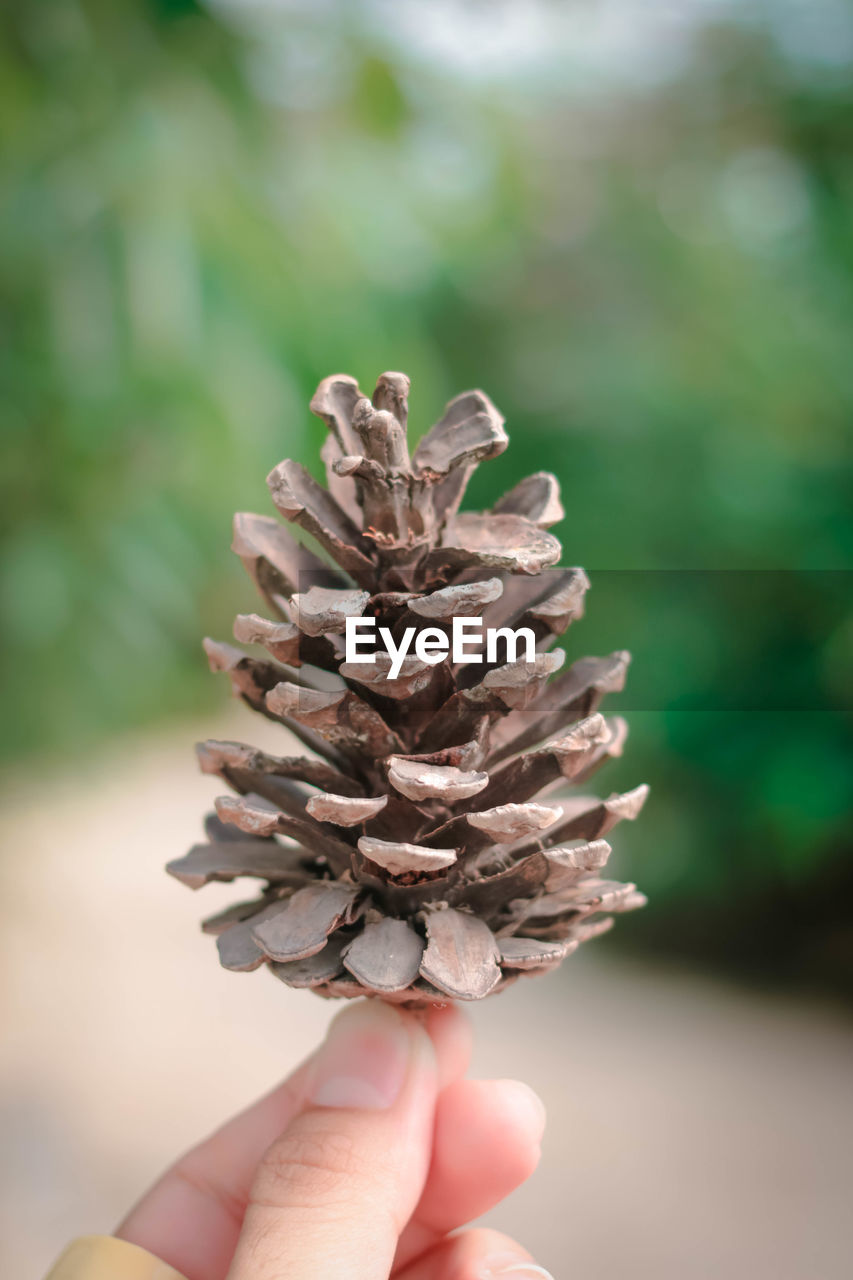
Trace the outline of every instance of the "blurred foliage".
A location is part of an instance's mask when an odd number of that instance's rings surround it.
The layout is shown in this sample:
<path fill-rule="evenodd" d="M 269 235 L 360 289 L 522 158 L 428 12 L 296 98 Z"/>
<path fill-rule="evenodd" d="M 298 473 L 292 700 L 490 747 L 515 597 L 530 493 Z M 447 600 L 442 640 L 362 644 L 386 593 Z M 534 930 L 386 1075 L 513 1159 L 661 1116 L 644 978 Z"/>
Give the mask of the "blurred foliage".
<path fill-rule="evenodd" d="M 459 389 L 482 384 L 509 418 L 512 449 L 477 475 L 469 500 L 483 506 L 526 469 L 552 468 L 564 485 L 566 558 L 594 575 L 588 619 L 567 638 L 571 653 L 633 647 L 632 748 L 603 784 L 653 783 L 646 819 L 620 841 L 653 904 L 620 931 L 639 943 L 707 954 L 756 970 L 853 983 L 848 806 L 852 757 L 844 714 L 851 650 L 849 477 L 853 326 L 853 17 L 838 3 L 548 4 L 224 3 L 208 9 L 188 0 L 46 0 L 6 5 L 0 18 L 3 165 L 1 218 L 4 548 L 2 569 L 4 752 L 76 753 L 122 727 L 219 706 L 225 690 L 207 674 L 197 641 L 204 630 L 223 637 L 253 594 L 227 550 L 232 509 L 269 509 L 263 476 L 286 453 L 314 465 L 323 430 L 305 408 L 318 378 L 344 368 L 367 384 L 384 367 L 411 373 L 416 434 Z"/>

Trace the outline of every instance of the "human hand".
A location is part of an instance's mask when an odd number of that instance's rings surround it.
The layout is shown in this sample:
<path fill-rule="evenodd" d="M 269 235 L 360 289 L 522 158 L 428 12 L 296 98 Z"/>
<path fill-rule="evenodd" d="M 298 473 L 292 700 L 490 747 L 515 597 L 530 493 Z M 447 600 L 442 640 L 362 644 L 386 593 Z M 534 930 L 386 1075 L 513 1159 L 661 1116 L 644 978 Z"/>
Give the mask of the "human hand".
<path fill-rule="evenodd" d="M 115 1234 L 150 1251 L 192 1280 L 423 1280 L 550 1280 L 524 1249 L 504 1235 L 482 1228 L 451 1234 L 499 1202 L 535 1169 L 545 1119 L 542 1104 L 526 1085 L 511 1080 L 464 1080 L 470 1049 L 468 1022 L 456 1008 L 432 1009 L 422 1019 L 371 999 L 351 1005 L 336 1017 L 322 1046 L 286 1081 L 178 1161 L 132 1211 Z"/>

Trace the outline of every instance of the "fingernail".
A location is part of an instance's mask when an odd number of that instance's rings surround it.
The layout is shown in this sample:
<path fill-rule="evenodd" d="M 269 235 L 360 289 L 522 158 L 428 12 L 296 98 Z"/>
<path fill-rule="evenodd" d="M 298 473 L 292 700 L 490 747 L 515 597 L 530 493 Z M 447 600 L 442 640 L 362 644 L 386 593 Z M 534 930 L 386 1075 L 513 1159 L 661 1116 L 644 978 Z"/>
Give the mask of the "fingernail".
<path fill-rule="evenodd" d="M 520 1260 L 517 1256 L 513 1258 L 505 1254 L 486 1260 L 484 1269 L 481 1273 L 480 1280 L 534 1280 L 554 1280 L 552 1274 L 544 1268 L 529 1261 Z"/>
<path fill-rule="evenodd" d="M 405 1079 L 411 1054 L 412 1041 L 399 1013 L 379 1001 L 370 1000 L 362 1004 L 350 1006 L 334 1020 L 315 1060 L 315 1070 L 308 1098 L 314 1106 L 373 1110 L 387 1109 L 397 1100 Z"/>

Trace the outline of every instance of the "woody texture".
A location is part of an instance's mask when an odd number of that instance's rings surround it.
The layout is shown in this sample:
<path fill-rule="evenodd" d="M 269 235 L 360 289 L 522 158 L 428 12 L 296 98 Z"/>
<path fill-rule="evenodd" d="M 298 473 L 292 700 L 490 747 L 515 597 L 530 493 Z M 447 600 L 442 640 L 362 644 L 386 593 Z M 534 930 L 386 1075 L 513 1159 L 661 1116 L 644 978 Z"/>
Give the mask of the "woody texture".
<path fill-rule="evenodd" d="M 247 877 L 258 883 L 254 895 L 203 922 L 225 968 L 243 972 L 266 966 L 281 982 L 331 997 L 374 995 L 409 1005 L 481 999 L 525 975 L 546 972 L 644 900 L 634 886 L 605 879 L 611 828 L 639 814 L 647 788 L 598 799 L 586 787 L 601 764 L 622 751 L 627 725 L 598 711 L 603 695 L 622 688 L 629 654 L 582 658 L 568 666 L 556 640 L 583 614 L 588 579 L 580 568 L 557 568 L 562 546 L 546 528 L 563 517 L 556 478 L 541 472 L 521 480 L 486 513 L 459 510 L 474 467 L 502 453 L 509 443 L 500 413 L 480 390 L 458 396 L 410 455 L 407 440 L 409 378 L 386 372 L 369 399 L 348 375 L 323 380 L 310 407 L 329 427 L 322 454 L 329 485 L 323 488 L 300 463 L 284 460 L 267 477 L 273 503 L 298 536 L 274 517 L 237 514 L 232 545 L 261 593 L 263 611 L 237 616 L 233 633 L 241 648 L 208 640 L 204 645 L 212 670 L 226 674 L 238 698 L 287 730 L 284 750 L 306 753 L 272 755 L 242 743 L 209 740 L 198 747 L 201 768 L 229 788 L 206 821 L 206 838 L 167 869 L 190 888 Z M 530 628 L 536 638 L 534 659 L 431 663 L 409 652 L 394 679 L 387 652 L 371 663 L 345 661 L 346 617 L 370 617 L 396 637 L 410 627 L 450 630 L 454 617 L 480 617 L 485 628 Z"/>

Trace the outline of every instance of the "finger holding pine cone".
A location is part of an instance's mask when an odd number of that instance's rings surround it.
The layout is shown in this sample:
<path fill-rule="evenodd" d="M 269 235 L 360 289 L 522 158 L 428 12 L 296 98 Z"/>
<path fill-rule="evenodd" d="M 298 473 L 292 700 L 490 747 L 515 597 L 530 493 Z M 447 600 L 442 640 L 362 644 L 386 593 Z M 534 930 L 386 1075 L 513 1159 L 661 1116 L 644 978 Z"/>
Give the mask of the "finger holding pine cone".
<path fill-rule="evenodd" d="M 501 454 L 508 444 L 501 415 L 480 390 L 455 398 L 410 456 L 406 438 L 409 378 L 386 372 L 369 400 L 348 375 L 323 380 L 310 405 L 330 429 L 323 451 L 328 490 L 293 460 L 280 463 L 267 478 L 273 501 L 283 517 L 309 534 L 321 557 L 270 516 L 238 514 L 233 545 L 264 599 L 264 613 L 237 616 L 234 631 L 238 643 L 261 647 L 266 656 L 206 640 L 211 669 L 227 673 L 236 694 L 253 709 L 289 728 L 311 754 L 281 758 L 236 742 L 208 741 L 198 748 L 201 767 L 231 788 L 207 820 L 207 841 L 168 865 L 170 873 L 191 887 L 250 876 L 261 884 L 256 896 L 204 921 L 226 968 L 245 972 L 265 965 L 283 982 L 331 997 L 374 995 L 412 1005 L 483 998 L 522 976 L 547 971 L 644 899 L 634 886 L 603 880 L 610 828 L 639 814 L 646 787 L 601 800 L 586 793 L 586 781 L 608 758 L 622 753 L 626 722 L 597 712 L 604 694 L 623 688 L 628 653 L 579 660 L 567 668 L 555 640 L 582 614 L 588 579 L 580 568 L 555 568 L 562 546 L 546 527 L 563 517 L 556 478 L 544 472 L 524 478 L 485 514 L 458 511 L 469 479 L 477 464 Z M 392 647 L 428 627 L 433 639 L 402 656 L 347 661 L 347 618 L 371 619 Z M 483 641 L 468 627 L 465 662 L 456 661 L 449 640 L 455 618 L 480 618 Z M 497 654 L 485 637 L 523 629 L 531 648 Z"/>

